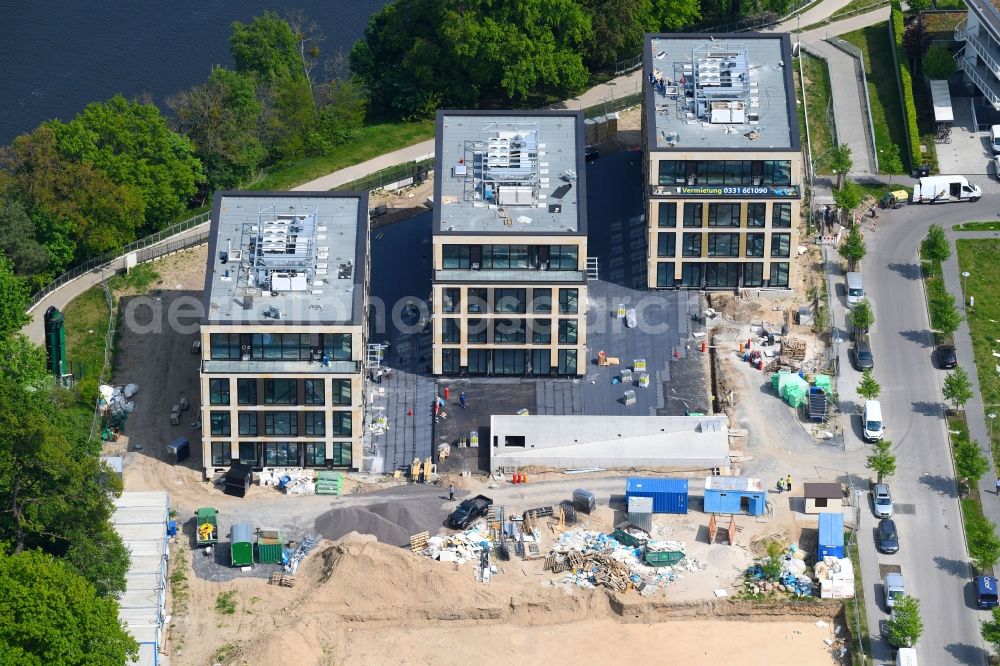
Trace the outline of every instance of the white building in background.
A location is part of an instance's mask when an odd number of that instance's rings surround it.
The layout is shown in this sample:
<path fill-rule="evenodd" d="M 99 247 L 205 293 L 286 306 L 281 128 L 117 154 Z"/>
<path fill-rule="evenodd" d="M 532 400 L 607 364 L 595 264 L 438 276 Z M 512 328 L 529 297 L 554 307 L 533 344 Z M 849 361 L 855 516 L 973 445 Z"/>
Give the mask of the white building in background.
<path fill-rule="evenodd" d="M 996 111 L 1000 111 L 1000 10 L 994 3 L 983 0 L 966 0 L 969 10 L 966 18 L 956 28 L 954 37 L 965 45 L 958 58 L 958 64 L 969 81 L 980 91 L 987 103 Z"/>

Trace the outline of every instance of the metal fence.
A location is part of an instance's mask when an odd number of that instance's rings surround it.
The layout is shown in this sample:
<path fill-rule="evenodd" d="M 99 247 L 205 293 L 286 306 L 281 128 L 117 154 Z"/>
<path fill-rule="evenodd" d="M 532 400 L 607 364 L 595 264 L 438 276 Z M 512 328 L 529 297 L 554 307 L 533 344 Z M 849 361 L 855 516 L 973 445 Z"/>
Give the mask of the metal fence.
<path fill-rule="evenodd" d="M 422 159 L 388 167 L 359 179 L 338 186 L 332 189 L 337 192 L 354 191 L 372 191 L 412 179 L 412 182 L 423 180 L 434 170 L 435 162 L 435 157 L 431 155 Z"/>
<path fill-rule="evenodd" d="M 86 273 L 95 271 L 107 266 L 116 260 L 127 254 L 153 245 L 184 231 L 208 222 L 211 213 L 205 212 L 166 228 L 156 233 L 133 242 L 118 250 L 105 253 L 86 262 L 60 275 L 39 291 L 32 295 L 29 305 L 29 311 L 42 300 L 45 296 L 71 281 Z"/>
<path fill-rule="evenodd" d="M 611 97 L 598 104 L 583 109 L 586 118 L 593 118 L 630 108 L 641 104 L 643 96 L 642 92 L 637 92 L 618 97 Z"/>

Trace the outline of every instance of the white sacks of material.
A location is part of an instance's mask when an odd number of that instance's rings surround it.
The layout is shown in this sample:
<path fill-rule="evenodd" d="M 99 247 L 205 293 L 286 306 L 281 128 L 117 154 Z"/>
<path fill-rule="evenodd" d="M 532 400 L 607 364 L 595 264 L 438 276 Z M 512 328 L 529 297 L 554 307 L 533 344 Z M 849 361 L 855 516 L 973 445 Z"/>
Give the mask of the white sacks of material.
<path fill-rule="evenodd" d="M 125 385 L 123 392 L 126 398 L 130 398 L 134 396 L 139 390 L 139 385 L 132 383 Z"/>

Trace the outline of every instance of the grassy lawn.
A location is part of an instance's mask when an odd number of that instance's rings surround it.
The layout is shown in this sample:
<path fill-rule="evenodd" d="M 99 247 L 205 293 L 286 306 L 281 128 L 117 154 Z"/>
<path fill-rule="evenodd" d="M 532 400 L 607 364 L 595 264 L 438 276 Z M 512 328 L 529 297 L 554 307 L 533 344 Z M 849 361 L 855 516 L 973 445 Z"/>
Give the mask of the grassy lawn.
<path fill-rule="evenodd" d="M 841 35 L 842 39 L 851 43 L 861 49 L 864 55 L 864 66 L 867 79 L 876 146 L 879 152 L 892 143 L 898 145 L 905 165 L 907 152 L 906 134 L 899 97 L 896 75 L 894 71 L 891 44 L 887 26 L 884 22 L 873 26 Z"/>
<path fill-rule="evenodd" d="M 90 289 L 71 301 L 64 310 L 67 362 L 76 380 L 75 388 L 64 391 L 60 398 L 64 414 L 75 430 L 89 433 L 93 421 L 98 382 L 104 361 L 105 337 L 107 333 L 109 320 L 109 310 L 103 289 L 98 286 Z"/>
<path fill-rule="evenodd" d="M 271 168 L 262 179 L 250 185 L 248 189 L 262 191 L 286 190 L 327 174 L 434 137 L 434 121 L 428 120 L 411 123 L 389 123 L 367 126 L 360 130 L 356 138 L 338 147 L 331 154 L 306 158 Z"/>
<path fill-rule="evenodd" d="M 1000 339 L 1000 291 L 995 287 L 1000 281 L 1000 263 L 996 260 L 1000 253 L 1000 240 L 987 239 L 983 240 L 959 239 L 957 245 L 959 264 L 963 272 L 969 272 L 970 276 L 965 279 L 965 291 L 975 297 L 975 308 L 966 310 L 979 377 L 981 395 L 988 412 L 992 409 L 1000 409 L 1000 374 L 996 370 L 999 360 L 991 354 L 996 350 L 1000 353 L 1000 344 L 995 340 Z"/>
<path fill-rule="evenodd" d="M 960 224 L 953 227 L 954 231 L 1000 231 L 1000 222 L 994 221 L 979 221 Z"/>
<path fill-rule="evenodd" d="M 954 30 L 957 26 L 966 16 L 966 11 L 959 11 L 944 13 L 939 12 L 933 13 L 927 13 L 923 14 L 928 35 L 935 39 L 945 39 L 949 40 L 953 39 Z M 965 9 L 962 0 L 955 0 L 956 9 Z"/>
<path fill-rule="evenodd" d="M 934 4 L 936 9 L 945 10 L 960 10 L 965 8 L 964 0 L 935 0 Z"/>
<path fill-rule="evenodd" d="M 801 55 L 805 92 L 805 101 L 808 108 L 808 127 L 810 136 L 815 172 L 822 174 L 831 174 L 829 159 L 830 152 L 835 146 L 835 139 L 833 132 L 831 101 L 831 86 L 828 68 L 823 60 L 804 53 Z"/>

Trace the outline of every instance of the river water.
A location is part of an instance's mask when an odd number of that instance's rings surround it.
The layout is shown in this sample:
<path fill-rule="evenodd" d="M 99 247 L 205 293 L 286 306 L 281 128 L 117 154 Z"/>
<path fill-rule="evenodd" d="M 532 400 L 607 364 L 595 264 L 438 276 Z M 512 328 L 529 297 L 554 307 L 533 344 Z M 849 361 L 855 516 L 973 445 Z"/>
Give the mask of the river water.
<path fill-rule="evenodd" d="M 166 96 L 205 81 L 213 64 L 232 66 L 228 40 L 232 20 L 245 22 L 269 9 L 281 15 L 292 9 L 300 9 L 319 25 L 324 37 L 321 60 L 341 50 L 347 52 L 355 40 L 361 37 L 371 14 L 387 3 L 383 0 L 1 0 L 0 23 L 4 28 L 0 43 L 0 143 L 4 144 L 49 118 L 70 119 L 89 102 L 106 100 L 119 91 L 129 98 L 146 93 L 163 109 Z"/>

